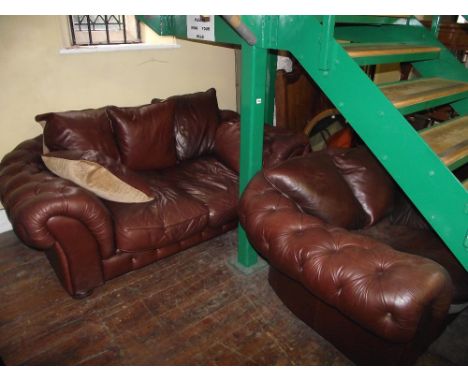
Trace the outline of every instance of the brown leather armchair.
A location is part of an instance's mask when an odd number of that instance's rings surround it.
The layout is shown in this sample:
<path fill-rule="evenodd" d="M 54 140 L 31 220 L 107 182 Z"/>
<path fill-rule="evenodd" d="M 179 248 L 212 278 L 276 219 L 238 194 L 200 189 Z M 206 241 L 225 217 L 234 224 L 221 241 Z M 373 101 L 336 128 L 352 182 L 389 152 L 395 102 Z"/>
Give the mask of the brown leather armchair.
<path fill-rule="evenodd" d="M 44 251 L 67 292 L 74 297 L 85 297 L 95 288 L 108 280 L 199 243 L 236 227 L 237 223 L 239 140 L 239 116 L 232 111 L 219 111 L 214 88 L 206 92 L 172 97 L 165 101 L 155 101 L 151 105 L 129 108 L 115 107 L 39 115 L 37 119 L 45 122 L 44 134 L 22 143 L 3 158 L 0 164 L 0 197 L 16 234 L 25 244 Z M 100 165 L 119 170 L 119 174 L 132 179 L 148 192 L 151 201 L 139 203 L 116 202 L 104 199 L 77 184 L 54 175 L 45 165 L 41 157 L 47 151 L 46 157 L 59 153 L 68 161 L 74 155 L 85 162 L 97 158 L 101 160 Z M 266 126 L 264 165 L 270 166 L 295 155 L 300 155 L 310 150 L 306 136 Z"/>
<path fill-rule="evenodd" d="M 468 300 L 468 275 L 457 261 L 367 149 L 360 147 L 347 150 L 332 150 L 313 153 L 308 156 L 288 160 L 272 168 L 264 169 L 253 178 L 243 194 L 239 208 L 239 218 L 251 243 L 270 264 L 269 282 L 281 299 L 294 313 L 332 343 L 352 360 L 359 364 L 412 364 L 423 350 L 439 335 L 451 313 L 463 310 Z"/>

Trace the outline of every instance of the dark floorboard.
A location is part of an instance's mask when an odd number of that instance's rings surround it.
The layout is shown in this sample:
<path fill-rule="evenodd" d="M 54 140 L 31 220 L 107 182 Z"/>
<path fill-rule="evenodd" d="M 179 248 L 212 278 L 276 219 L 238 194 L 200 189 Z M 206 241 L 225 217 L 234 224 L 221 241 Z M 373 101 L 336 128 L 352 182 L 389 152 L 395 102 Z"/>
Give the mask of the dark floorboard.
<path fill-rule="evenodd" d="M 325 340 L 290 313 L 271 290 L 266 279 L 268 268 L 263 268 L 250 275 L 243 274 L 228 264 L 229 258 L 236 255 L 236 233 L 233 231 L 212 240 L 110 281 L 85 300 L 74 300 L 63 290 L 44 255 L 21 244 L 12 232 L 0 234 L 0 356 L 6 365 L 351 365 L 352 363 Z M 418 365 L 467 365 L 468 313 L 459 317 L 446 332 L 459 339 L 453 347 L 450 338 L 443 338 L 419 359 Z M 465 329 L 464 337 L 459 333 Z"/>

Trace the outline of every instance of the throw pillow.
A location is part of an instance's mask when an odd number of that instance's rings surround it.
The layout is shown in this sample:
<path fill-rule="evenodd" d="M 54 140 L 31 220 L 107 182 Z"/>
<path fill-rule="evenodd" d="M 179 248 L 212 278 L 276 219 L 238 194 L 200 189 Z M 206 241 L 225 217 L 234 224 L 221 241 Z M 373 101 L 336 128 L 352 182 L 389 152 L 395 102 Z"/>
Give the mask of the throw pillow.
<path fill-rule="evenodd" d="M 113 134 L 112 127 L 105 107 L 97 109 L 91 109 L 72 111 L 47 113 L 38 115 L 35 118 L 37 122 L 44 126 L 44 152 L 51 151 L 74 150 L 84 151 L 89 150 L 96 150 L 113 159 L 118 160 L 119 154 L 116 142 Z"/>
<path fill-rule="evenodd" d="M 123 108 L 115 107 L 109 107 L 108 111 L 117 138 L 117 142 L 120 150 L 122 162 L 129 168 L 133 170 L 153 170 L 166 168 L 175 165 L 177 161 L 173 126 L 174 120 L 174 101 L 168 101 L 136 107 L 127 107 Z"/>
<path fill-rule="evenodd" d="M 141 177 L 129 170 L 119 163 L 97 151 L 59 151 L 57 152 L 51 152 L 42 156 L 42 160 L 48 169 L 59 177 L 69 180 L 104 199 L 116 202 L 127 203 L 141 203 L 153 200 L 151 189 Z"/>
<path fill-rule="evenodd" d="M 368 217 L 367 226 L 375 224 L 387 215 L 393 209 L 395 188 L 393 180 L 383 167 L 366 147 L 362 146 L 356 148 L 341 150 L 332 150 L 328 153 L 331 155 L 335 165 L 351 189 L 354 195 L 361 205 Z"/>
<path fill-rule="evenodd" d="M 176 143 L 177 158 L 182 161 L 201 156 L 205 154 L 209 154 L 213 151 L 216 131 L 220 120 L 220 116 L 215 89 L 211 88 L 204 92 L 173 96 L 167 99 L 175 102 L 175 108 L 174 131 Z M 159 100 L 155 98 L 152 102 L 158 104 Z"/>

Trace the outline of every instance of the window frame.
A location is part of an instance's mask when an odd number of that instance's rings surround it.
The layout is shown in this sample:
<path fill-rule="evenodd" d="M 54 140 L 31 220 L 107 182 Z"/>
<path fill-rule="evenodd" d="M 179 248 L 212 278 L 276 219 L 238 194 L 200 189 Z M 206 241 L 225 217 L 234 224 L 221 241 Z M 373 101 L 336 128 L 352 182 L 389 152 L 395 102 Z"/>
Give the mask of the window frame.
<path fill-rule="evenodd" d="M 174 36 L 159 36 L 143 23 L 140 22 L 141 43 L 123 44 L 118 44 L 82 45 L 72 45 L 71 29 L 68 15 L 61 15 L 59 18 L 59 22 L 61 37 L 61 42 L 59 50 L 59 55 L 69 55 L 94 54 L 98 53 L 107 54 L 111 54 L 114 52 L 133 52 L 151 50 L 169 50 L 182 48 Z"/>
<path fill-rule="evenodd" d="M 111 45 L 118 45 L 141 44 L 142 42 L 140 22 L 135 19 L 136 33 L 136 40 L 129 41 L 127 37 L 128 32 L 127 29 L 127 24 L 125 19 L 129 15 L 118 15 L 122 17 L 122 23 L 123 41 L 111 41 L 110 37 L 109 28 L 108 17 L 113 15 L 97 15 L 104 17 L 104 21 L 106 36 L 106 42 L 93 42 L 93 31 L 103 31 L 95 29 L 95 22 L 91 23 L 91 19 L 90 15 L 68 15 L 67 19 L 71 40 L 71 45 L 76 48 L 79 47 L 100 46 Z M 75 25 L 74 16 L 82 16 L 86 17 L 86 21 L 87 28 L 83 31 L 88 33 L 88 43 L 77 43 L 75 32 L 76 32 Z M 120 25 L 120 17 L 119 19 L 119 27 Z M 81 23 L 80 26 L 80 33 L 81 31 Z"/>

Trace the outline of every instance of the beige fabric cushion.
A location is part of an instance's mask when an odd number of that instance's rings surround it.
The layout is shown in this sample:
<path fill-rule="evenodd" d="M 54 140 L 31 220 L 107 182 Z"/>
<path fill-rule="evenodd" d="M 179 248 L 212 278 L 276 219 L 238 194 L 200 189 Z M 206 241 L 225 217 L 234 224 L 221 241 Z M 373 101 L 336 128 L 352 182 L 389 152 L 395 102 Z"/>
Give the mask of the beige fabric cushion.
<path fill-rule="evenodd" d="M 58 152 L 52 152 L 42 156 L 43 162 L 50 171 L 60 177 L 71 181 L 104 199 L 116 202 L 127 203 L 140 203 L 152 201 L 154 198 L 151 194 L 151 190 L 139 176 L 127 169 L 119 163 L 112 162 L 112 159 L 108 158 L 97 152 L 93 151 L 80 152 L 78 151 L 60 151 Z"/>

